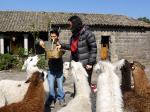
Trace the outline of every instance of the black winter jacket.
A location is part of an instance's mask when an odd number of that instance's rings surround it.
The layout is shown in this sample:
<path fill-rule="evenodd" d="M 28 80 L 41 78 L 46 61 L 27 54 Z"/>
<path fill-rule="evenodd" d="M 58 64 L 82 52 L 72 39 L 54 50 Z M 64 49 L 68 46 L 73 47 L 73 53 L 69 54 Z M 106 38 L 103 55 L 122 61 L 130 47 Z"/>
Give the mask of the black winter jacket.
<path fill-rule="evenodd" d="M 84 66 L 88 64 L 91 65 L 95 64 L 96 62 L 97 51 L 97 47 L 96 42 L 95 35 L 90 31 L 88 26 L 84 26 L 81 31 L 79 37 L 78 44 L 78 48 L 77 52 L 78 56 L 78 61 L 80 61 Z M 73 35 L 70 39 L 70 43 L 69 44 L 61 43 L 62 48 L 68 50 L 70 50 L 70 44 L 71 44 L 73 39 L 72 39 L 73 37 Z"/>

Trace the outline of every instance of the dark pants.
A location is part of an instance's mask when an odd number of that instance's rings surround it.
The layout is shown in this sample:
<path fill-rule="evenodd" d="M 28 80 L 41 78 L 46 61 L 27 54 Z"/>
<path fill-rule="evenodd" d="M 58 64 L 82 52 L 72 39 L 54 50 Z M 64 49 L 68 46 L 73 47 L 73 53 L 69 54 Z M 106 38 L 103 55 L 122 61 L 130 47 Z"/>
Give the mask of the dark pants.
<path fill-rule="evenodd" d="M 90 87 L 91 84 L 91 80 L 92 78 L 93 66 L 92 69 L 88 70 L 85 68 L 86 71 L 88 75 L 88 81 Z M 74 95 L 72 96 L 75 96 L 76 92 L 75 85 L 74 83 Z"/>
<path fill-rule="evenodd" d="M 93 67 L 89 70 L 88 71 L 85 67 L 85 69 L 88 75 L 88 79 L 89 85 L 91 85 L 91 81 L 92 77 Z"/>

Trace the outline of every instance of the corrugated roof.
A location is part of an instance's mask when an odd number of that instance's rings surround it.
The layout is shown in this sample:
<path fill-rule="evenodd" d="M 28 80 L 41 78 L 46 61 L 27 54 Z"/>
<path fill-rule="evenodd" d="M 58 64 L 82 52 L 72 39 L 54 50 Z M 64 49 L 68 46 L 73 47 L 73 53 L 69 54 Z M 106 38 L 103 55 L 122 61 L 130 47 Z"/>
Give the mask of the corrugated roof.
<path fill-rule="evenodd" d="M 77 15 L 81 17 L 83 21 L 84 24 L 89 25 L 98 25 L 115 26 L 122 26 L 141 27 L 146 27 L 150 28 L 150 24 L 141 21 L 135 20 L 137 19 L 130 18 L 126 16 L 119 15 L 103 14 L 92 14 L 74 13 L 67 13 L 49 12 L 34 12 L 16 11 L 0 11 L 0 32 L 4 32 L 13 31 L 20 32 L 39 31 L 47 31 L 48 25 L 49 21 L 50 22 L 53 24 L 67 24 L 67 21 L 69 17 L 73 15 Z"/>

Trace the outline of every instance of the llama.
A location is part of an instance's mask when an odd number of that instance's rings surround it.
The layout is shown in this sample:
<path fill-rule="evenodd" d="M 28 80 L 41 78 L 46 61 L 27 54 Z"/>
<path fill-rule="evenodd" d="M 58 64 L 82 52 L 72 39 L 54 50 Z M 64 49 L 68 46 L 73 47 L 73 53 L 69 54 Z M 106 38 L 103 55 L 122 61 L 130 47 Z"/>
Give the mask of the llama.
<path fill-rule="evenodd" d="M 22 100 L 24 96 L 27 91 L 29 84 L 25 83 L 25 81 L 21 81 L 9 80 L 1 80 L 0 83 L 0 107 L 4 106 L 5 105 L 20 101 Z"/>
<path fill-rule="evenodd" d="M 120 84 L 118 76 L 116 75 L 114 71 L 118 68 L 120 68 L 124 63 L 124 59 L 121 60 L 113 64 L 107 61 L 99 61 L 99 62 L 96 66 L 95 70 L 98 72 L 96 72 L 99 76 L 98 75 L 97 87 L 97 91 L 96 108 L 96 112 L 121 112 L 124 110 L 122 109 L 123 107 L 122 95 L 121 93 Z"/>
<path fill-rule="evenodd" d="M 121 70 L 121 75 L 122 73 L 121 77 L 122 76 L 121 86 L 122 92 L 131 90 L 131 66 L 130 61 L 129 63 L 126 59 L 125 62 L 123 66 L 122 66 L 120 70 Z"/>
<path fill-rule="evenodd" d="M 4 106 L 5 105 L 17 102 L 22 100 L 29 86 L 30 85 L 25 83 L 26 80 L 22 81 L 8 80 L 1 80 L 0 83 L 0 107 Z M 36 70 L 42 72 L 42 70 L 38 69 L 38 66 L 37 68 L 36 64 L 38 61 L 38 57 L 36 56 L 32 56 L 34 57 L 28 57 L 28 58 L 24 63 L 23 67 L 21 68 L 28 68 L 26 69 L 27 71 L 27 75 L 29 72 L 29 76 L 28 74 L 27 77 L 31 76 L 31 73 L 35 72 Z M 46 99 L 45 102 L 48 98 L 49 94 L 49 87 L 47 77 L 48 74 L 45 72 L 44 71 L 45 76 L 44 74 L 44 87 L 46 95 Z"/>
<path fill-rule="evenodd" d="M 30 78 L 26 81 L 31 83 L 30 84 L 26 94 L 25 95 L 23 100 L 17 103 L 13 103 L 0 108 L 0 112 L 44 112 L 44 108 L 45 94 L 43 84 L 44 78 L 44 74 L 39 72 L 38 70 L 37 72 L 33 73 L 31 77 L 32 78 Z"/>
<path fill-rule="evenodd" d="M 23 67 L 22 65 L 22 70 L 26 70 L 27 74 L 27 80 L 32 74 L 33 73 L 36 71 L 39 71 L 40 70 L 37 66 L 37 64 L 39 60 L 39 59 L 38 55 L 34 55 L 36 56 L 29 56 L 24 62 Z"/>
<path fill-rule="evenodd" d="M 131 90 L 126 91 L 126 89 L 123 93 L 123 97 L 124 105 L 124 112 L 140 112 L 137 110 L 140 110 L 136 107 L 138 107 L 137 104 L 139 104 L 139 99 L 138 101 L 139 97 L 135 94 L 134 90 L 131 89 Z"/>
<path fill-rule="evenodd" d="M 37 65 L 37 64 L 39 60 L 39 59 L 38 55 L 34 55 L 36 56 L 31 56 L 26 59 L 22 67 L 22 70 L 25 70 L 26 68 L 27 76 L 27 80 L 31 75 L 31 74 L 35 72 L 36 71 L 38 71 L 43 72 L 43 71 L 43 70 L 38 68 Z M 48 99 L 49 95 L 49 88 L 48 79 L 47 81 L 48 73 L 47 75 L 47 72 L 44 71 L 44 72 L 46 74 L 45 77 L 46 80 L 44 82 L 44 87 L 46 94 L 46 99 Z"/>
<path fill-rule="evenodd" d="M 136 94 L 132 88 L 130 91 L 127 91 L 123 93 L 124 107 L 124 112 L 150 112 L 150 99 L 148 98 L 143 97 Z"/>
<path fill-rule="evenodd" d="M 145 68 L 141 63 L 134 61 L 133 62 L 131 65 L 132 67 L 131 66 L 132 70 L 132 74 L 134 82 L 134 89 L 136 93 L 140 96 L 147 97 L 145 98 L 150 98 L 150 83 L 146 75 L 144 70 Z"/>
<path fill-rule="evenodd" d="M 144 70 L 145 67 L 138 62 L 134 61 L 135 62 L 131 63 L 132 73 L 134 81 L 134 88 L 131 88 L 131 89 L 127 91 L 123 91 L 123 93 L 124 107 L 125 111 L 130 112 L 150 112 L 150 101 L 149 88 L 148 90 L 149 86 L 149 83 L 145 73 Z"/>
<path fill-rule="evenodd" d="M 69 70 L 70 66 L 70 62 L 64 62 L 63 65 L 63 73 L 65 78 L 67 79 L 69 77 L 70 69 Z"/>
<path fill-rule="evenodd" d="M 71 73 L 73 76 L 75 84 L 76 90 L 76 94 L 74 98 L 74 99 L 71 100 L 67 105 L 67 106 L 59 110 L 58 112 L 92 112 L 91 105 L 91 97 L 90 99 L 91 90 L 87 80 L 88 75 L 84 68 L 80 62 L 76 62 L 72 61 L 71 64 Z"/>

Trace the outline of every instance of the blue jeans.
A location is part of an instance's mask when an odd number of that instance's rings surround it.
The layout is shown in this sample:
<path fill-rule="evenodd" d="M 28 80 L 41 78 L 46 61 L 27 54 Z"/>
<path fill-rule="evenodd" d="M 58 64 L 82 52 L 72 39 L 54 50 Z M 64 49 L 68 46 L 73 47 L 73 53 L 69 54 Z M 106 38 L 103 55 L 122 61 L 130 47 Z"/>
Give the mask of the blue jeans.
<path fill-rule="evenodd" d="M 49 100 L 51 101 L 55 101 L 56 99 L 61 100 L 63 101 L 65 96 L 65 94 L 63 88 L 63 78 L 64 78 L 62 73 L 60 73 L 48 71 L 48 78 L 50 93 Z M 56 80 L 58 89 L 59 90 L 55 91 L 56 90 L 55 86 L 54 82 L 55 84 L 55 80 Z"/>

